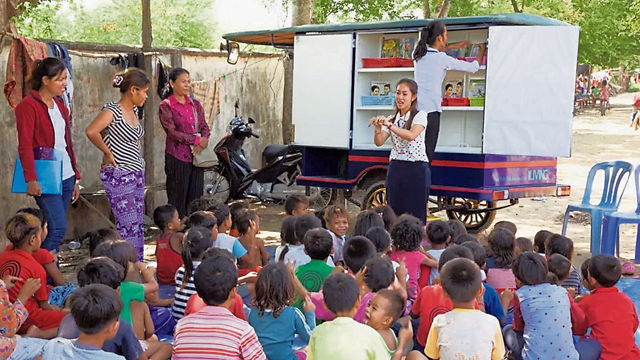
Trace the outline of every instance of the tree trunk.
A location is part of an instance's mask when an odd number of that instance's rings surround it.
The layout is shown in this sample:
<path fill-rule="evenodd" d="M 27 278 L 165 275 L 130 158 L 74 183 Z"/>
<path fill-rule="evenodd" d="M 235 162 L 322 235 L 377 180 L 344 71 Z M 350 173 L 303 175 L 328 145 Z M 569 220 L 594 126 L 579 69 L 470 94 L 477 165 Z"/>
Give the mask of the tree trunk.
<path fill-rule="evenodd" d="M 424 20 L 425 19 L 429 19 L 431 15 L 430 12 L 430 4 L 429 0 L 424 0 L 423 11 Z"/>
<path fill-rule="evenodd" d="M 511 0 L 512 5 L 515 13 L 520 13 L 521 11 L 518 6 L 517 0 Z"/>
<path fill-rule="evenodd" d="M 444 18 L 448 17 L 448 13 L 451 5 L 451 0 L 444 0 L 443 4 L 442 2 L 442 7 L 438 15 L 438 18 Z"/>
<path fill-rule="evenodd" d="M 311 11 L 311 5 L 310 0 L 293 0 L 292 5 L 292 18 L 291 25 L 294 26 L 306 25 L 310 23 L 311 17 L 310 19 Z"/>
<path fill-rule="evenodd" d="M 436 18 L 438 18 L 443 6 L 443 0 L 439 0 L 436 5 L 434 15 L 433 17 Z"/>
<path fill-rule="evenodd" d="M 152 44 L 152 34 L 151 11 L 151 0 L 142 0 L 142 45 L 143 51 L 150 51 Z"/>
<path fill-rule="evenodd" d="M 310 0 L 310 24 L 316 24 L 318 23 L 317 18 L 316 7 L 317 9 L 317 0 Z"/>

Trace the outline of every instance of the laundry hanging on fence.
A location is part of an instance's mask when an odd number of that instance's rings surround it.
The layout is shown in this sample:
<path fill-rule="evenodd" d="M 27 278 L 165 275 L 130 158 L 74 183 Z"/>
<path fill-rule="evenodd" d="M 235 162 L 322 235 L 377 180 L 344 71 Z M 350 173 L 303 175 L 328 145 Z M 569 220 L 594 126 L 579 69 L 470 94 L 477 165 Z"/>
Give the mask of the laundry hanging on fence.
<path fill-rule="evenodd" d="M 156 65 L 157 89 L 158 96 L 163 100 L 169 96 L 171 91 L 169 81 L 168 72 L 170 71 L 171 67 L 165 64 L 161 61 L 158 61 Z"/>
<path fill-rule="evenodd" d="M 49 55 L 51 56 L 60 58 L 64 63 L 67 70 L 67 86 L 64 93 L 61 97 L 70 114 L 72 115 L 73 100 L 74 86 L 72 82 L 72 66 L 70 57 L 67 48 L 64 46 L 53 42 L 46 44 L 48 45 Z"/>
<path fill-rule="evenodd" d="M 21 37 L 13 38 L 7 63 L 6 78 L 6 82 L 4 86 L 4 94 L 12 108 L 15 109 L 24 97 L 31 93 L 31 88 L 29 84 L 30 74 L 34 61 L 46 58 L 48 49 L 46 44 L 38 41 Z"/>
<path fill-rule="evenodd" d="M 131 67 L 135 67 L 144 71 L 145 69 L 145 55 L 141 52 L 136 53 L 124 54 L 118 54 L 120 56 L 114 57 L 110 60 L 110 64 L 116 66 L 120 66 L 121 69 L 124 70 Z M 138 117 L 141 121 L 144 116 L 144 105 L 138 108 Z"/>
<path fill-rule="evenodd" d="M 220 112 L 220 96 L 221 78 L 215 79 L 217 80 L 193 82 L 191 86 L 192 95 L 202 104 L 206 119 L 210 127 L 213 127 L 213 123 L 219 114 Z"/>

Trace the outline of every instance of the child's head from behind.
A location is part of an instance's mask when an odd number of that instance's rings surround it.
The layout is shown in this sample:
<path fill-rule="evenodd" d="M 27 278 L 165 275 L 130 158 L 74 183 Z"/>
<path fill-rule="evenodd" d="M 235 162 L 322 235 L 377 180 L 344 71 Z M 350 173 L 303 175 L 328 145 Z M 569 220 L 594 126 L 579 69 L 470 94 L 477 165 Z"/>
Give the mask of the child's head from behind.
<path fill-rule="evenodd" d="M 259 315 L 262 316 L 266 310 L 271 310 L 274 317 L 277 317 L 285 307 L 291 305 L 295 300 L 295 291 L 290 272 L 286 265 L 282 263 L 271 263 L 259 271 L 255 285 L 255 295 L 253 301 L 254 306 L 259 310 Z"/>
<path fill-rule="evenodd" d="M 457 258 L 449 261 L 443 266 L 440 272 L 440 282 L 444 291 L 453 302 L 471 302 L 479 295 L 482 290 L 482 282 L 479 267 L 471 260 L 464 258 Z"/>
<path fill-rule="evenodd" d="M 486 250 L 481 244 L 476 241 L 468 241 L 460 245 L 467 248 L 472 252 L 474 262 L 478 265 L 478 267 L 482 269 L 486 264 Z"/>
<path fill-rule="evenodd" d="M 405 306 L 405 301 L 396 291 L 388 289 L 382 289 L 376 293 L 365 310 L 365 324 L 377 330 L 383 330 L 391 328 L 397 320 L 401 317 L 404 312 Z"/>
<path fill-rule="evenodd" d="M 97 246 L 104 242 L 118 240 L 120 239 L 119 235 L 115 229 L 109 228 L 101 228 L 92 232 L 89 239 L 89 251 L 90 257 L 95 257 L 94 253 Z"/>
<path fill-rule="evenodd" d="M 182 257 L 184 265 L 184 269 L 185 279 L 188 279 L 193 272 L 194 268 L 193 262 L 201 259 L 206 250 L 213 246 L 213 241 L 211 232 L 207 228 L 199 227 L 195 227 L 188 230 L 185 234 L 183 242 L 183 246 Z M 181 286 L 182 290 L 186 285 L 188 281 L 183 281 Z"/>
<path fill-rule="evenodd" d="M 123 240 L 113 240 L 104 242 L 98 245 L 94 251 L 93 256 L 98 257 L 104 256 L 111 259 L 121 266 L 125 269 L 125 274 L 129 271 L 131 264 L 137 263 L 137 255 L 135 250 L 131 243 Z"/>
<path fill-rule="evenodd" d="M 78 285 L 82 287 L 93 284 L 101 284 L 106 285 L 113 289 L 118 289 L 124 280 L 126 275 L 125 270 L 123 267 L 108 257 L 101 256 L 92 259 L 78 271 L 77 277 Z"/>
<path fill-rule="evenodd" d="M 392 208 L 388 205 L 383 205 L 385 206 L 380 206 L 376 207 L 374 211 L 379 214 L 379 215 L 383 220 L 384 224 L 384 228 L 389 232 L 393 226 L 397 222 L 398 218 Z"/>
<path fill-rule="evenodd" d="M 309 200 L 306 196 L 298 195 L 290 195 L 286 200 L 284 205 L 285 211 L 287 215 L 292 216 L 304 215 L 309 214 L 308 205 L 309 207 Z"/>
<path fill-rule="evenodd" d="M 420 220 L 410 215 L 403 215 L 399 217 L 398 221 L 391 231 L 392 245 L 395 250 L 404 251 L 416 251 L 419 249 L 424 233 L 421 222 Z"/>
<path fill-rule="evenodd" d="M 209 230 L 214 241 L 217 239 L 218 231 L 218 222 L 213 212 L 207 211 L 198 211 L 193 213 L 187 218 L 186 225 L 186 229 L 189 229 L 197 227 L 205 228 Z"/>
<path fill-rule="evenodd" d="M 154 211 L 153 216 L 154 224 L 158 227 L 160 231 L 165 232 L 172 231 L 170 232 L 181 231 L 181 221 L 176 207 L 170 204 L 165 205 L 158 206 Z"/>
<path fill-rule="evenodd" d="M 525 252 L 530 251 L 534 251 L 534 247 L 533 243 L 530 239 L 523 237 L 517 237 L 515 241 L 515 250 L 514 255 L 517 256 L 522 253 Z"/>
<path fill-rule="evenodd" d="M 493 257 L 496 264 L 502 266 L 510 266 L 513 262 L 515 255 L 515 236 L 511 231 L 505 228 L 496 228 L 488 235 L 488 243 Z"/>
<path fill-rule="evenodd" d="M 349 215 L 345 207 L 340 205 L 332 205 L 325 209 L 324 214 L 324 218 L 327 228 L 339 237 L 346 235 L 349 227 Z"/>
<path fill-rule="evenodd" d="M 204 198 L 200 198 L 198 199 L 194 199 L 188 206 L 187 213 L 186 215 L 188 216 L 196 212 L 201 211 L 207 211 L 214 203 L 215 202 L 211 199 Z"/>
<path fill-rule="evenodd" d="M 513 262 L 512 269 L 517 281 L 518 287 L 525 285 L 536 285 L 548 282 L 548 268 L 546 260 L 536 253 L 532 252 L 524 252 L 517 257 Z"/>
<path fill-rule="evenodd" d="M 319 219 L 313 215 L 309 214 L 297 216 L 296 215 L 295 228 L 296 244 L 303 244 L 305 234 L 312 229 L 321 228 L 321 223 Z"/>
<path fill-rule="evenodd" d="M 44 212 L 38 208 L 35 208 L 29 207 L 27 208 L 23 208 L 19 209 L 16 213 L 20 213 L 29 214 L 35 216 L 40 221 L 43 232 L 41 237 L 44 239 L 47 237 L 48 233 L 48 224 Z"/>
<path fill-rule="evenodd" d="M 379 227 L 375 227 L 368 230 L 365 236 L 367 238 L 373 243 L 376 248 L 377 253 L 380 255 L 386 254 L 390 249 L 391 242 L 391 238 L 389 234 L 385 228 Z"/>
<path fill-rule="evenodd" d="M 432 246 L 444 246 L 451 238 L 452 232 L 450 228 L 447 223 L 443 221 L 438 220 L 436 221 L 430 222 L 427 226 L 426 230 L 429 241 Z"/>
<path fill-rule="evenodd" d="M 467 235 L 467 230 L 465 226 L 460 220 L 455 219 L 451 219 L 446 222 L 446 223 L 449 227 L 451 231 L 451 238 L 450 243 L 459 245 L 463 243 L 459 241 L 459 238 L 463 235 Z"/>
<path fill-rule="evenodd" d="M 506 221 L 502 220 L 504 221 L 499 221 L 495 223 L 494 228 L 494 230 L 499 229 L 506 229 L 511 232 L 514 236 L 515 238 L 517 231 L 517 226 L 513 223 L 509 221 Z"/>
<path fill-rule="evenodd" d="M 373 210 L 367 210 L 358 214 L 355 225 L 354 224 L 353 236 L 365 236 L 366 232 L 371 228 L 376 227 L 384 227 L 384 222 L 382 218 L 378 213 Z"/>
<path fill-rule="evenodd" d="M 81 334 L 104 336 L 105 340 L 113 338 L 116 334 L 119 327 L 120 315 L 123 308 L 123 304 L 117 292 L 109 286 L 101 284 L 92 284 L 80 288 L 75 291 L 70 300 L 71 308 L 71 314 Z"/>
<path fill-rule="evenodd" d="M 232 224 L 231 227 L 232 229 L 237 228 L 237 218 L 241 211 L 246 210 L 248 210 L 248 206 L 246 202 L 241 200 L 240 201 L 236 201 L 230 204 L 229 207 L 230 212 L 232 220 Z"/>
<path fill-rule="evenodd" d="M 460 258 L 464 258 L 469 260 L 474 261 L 474 256 L 472 251 L 468 248 L 464 246 L 458 245 L 453 245 L 449 247 L 442 253 L 438 262 L 438 270 L 440 271 L 444 266 L 448 262 L 454 259 Z"/>
<path fill-rule="evenodd" d="M 364 276 L 364 282 L 372 292 L 377 292 L 380 290 L 388 288 L 394 281 L 395 277 L 393 266 L 389 258 L 376 257 L 368 260 L 364 265 L 366 272 Z"/>
<path fill-rule="evenodd" d="M 547 239 L 553 235 L 553 233 L 547 230 L 541 230 L 536 233 L 536 234 L 534 238 L 534 250 L 535 252 L 544 254 L 545 252 L 545 244 Z"/>
<path fill-rule="evenodd" d="M 333 239 L 329 232 L 324 229 L 318 228 L 307 231 L 303 239 L 304 248 L 307 255 L 313 260 L 320 260 L 324 261 L 333 253 Z"/>
<path fill-rule="evenodd" d="M 463 234 L 458 237 L 455 242 L 452 240 L 450 243 L 450 244 L 461 245 L 465 243 L 470 241 L 472 242 L 476 242 L 479 244 L 481 243 L 473 235 L 469 234 Z"/>
<path fill-rule="evenodd" d="M 622 267 L 620 261 L 616 258 L 610 255 L 599 254 L 591 258 L 588 270 L 589 272 L 589 281 L 590 287 L 595 289 L 599 287 L 608 288 L 613 287 L 618 282 L 622 275 Z"/>
<path fill-rule="evenodd" d="M 545 254 L 547 258 L 554 254 L 558 254 L 562 255 L 572 261 L 573 257 L 574 246 L 572 240 L 562 235 L 558 234 L 555 234 L 547 239 L 545 246 Z"/>
<path fill-rule="evenodd" d="M 236 212 L 236 228 L 240 235 L 250 235 L 254 236 L 257 232 L 257 222 L 258 216 L 256 212 L 252 210 L 245 209 L 241 209 Z"/>
<path fill-rule="evenodd" d="M 549 274 L 553 274 L 549 278 L 549 282 L 559 285 L 570 275 L 571 271 L 571 262 L 565 257 L 559 254 L 552 254 L 547 260 Z"/>
<path fill-rule="evenodd" d="M 297 218 L 293 216 L 288 217 L 284 218 L 281 226 L 280 236 L 283 244 L 295 245 L 297 242 L 295 235 L 295 225 Z"/>
<path fill-rule="evenodd" d="M 335 273 L 328 276 L 323 284 L 322 290 L 324 297 L 324 302 L 326 306 L 334 315 L 339 314 L 345 316 L 349 314 L 353 316 L 359 305 L 360 297 L 358 285 L 355 279 L 350 275 L 342 273 Z"/>
<path fill-rule="evenodd" d="M 223 228 L 224 231 L 228 230 L 231 226 L 232 221 L 229 207 L 225 204 L 220 203 L 218 204 L 212 204 L 207 210 L 213 212 L 215 218 L 217 223 L 218 228 Z"/>
<path fill-rule="evenodd" d="M 10 218 L 7 222 L 5 228 L 5 234 L 8 240 L 11 242 L 15 249 L 28 248 L 32 251 L 36 250 L 40 247 L 42 240 L 41 236 L 42 232 L 41 222 L 33 215 L 23 213 L 19 213 Z"/>
<path fill-rule="evenodd" d="M 343 256 L 346 267 L 354 274 L 358 273 L 369 259 L 377 257 L 377 252 L 375 247 L 370 240 L 363 236 L 354 236 L 346 241 L 343 247 Z"/>
<path fill-rule="evenodd" d="M 208 306 L 218 306 L 226 302 L 235 298 L 237 281 L 237 269 L 232 259 L 223 256 L 219 256 L 203 260 L 196 270 L 194 278 L 194 283 L 197 293 Z"/>
<path fill-rule="evenodd" d="M 584 260 L 581 266 L 582 284 L 583 286 L 589 290 L 593 290 L 589 282 L 589 270 L 591 259 L 589 258 L 585 260 Z"/>

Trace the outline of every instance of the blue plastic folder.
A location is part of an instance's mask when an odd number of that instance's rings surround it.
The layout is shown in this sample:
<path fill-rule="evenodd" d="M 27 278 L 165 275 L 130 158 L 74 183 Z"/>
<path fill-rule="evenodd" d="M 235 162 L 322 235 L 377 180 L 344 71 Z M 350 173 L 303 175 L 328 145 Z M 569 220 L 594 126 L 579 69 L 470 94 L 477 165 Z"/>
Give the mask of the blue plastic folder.
<path fill-rule="evenodd" d="M 34 148 L 35 168 L 38 179 L 37 181 L 41 188 L 42 194 L 53 195 L 62 195 L 62 182 L 63 156 L 61 152 L 52 148 Z M 13 193 L 26 193 L 27 189 L 22 165 L 18 156 L 16 161 L 11 191 Z"/>

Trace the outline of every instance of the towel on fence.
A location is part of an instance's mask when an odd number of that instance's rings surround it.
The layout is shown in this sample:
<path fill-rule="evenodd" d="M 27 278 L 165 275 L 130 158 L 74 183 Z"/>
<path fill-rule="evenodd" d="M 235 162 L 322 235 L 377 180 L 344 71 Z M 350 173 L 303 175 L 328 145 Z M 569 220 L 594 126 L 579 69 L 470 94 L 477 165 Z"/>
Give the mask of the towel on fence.
<path fill-rule="evenodd" d="M 210 128 L 212 128 L 214 120 L 220 112 L 220 91 L 221 79 L 217 79 L 212 81 L 205 81 L 193 82 L 191 87 L 193 96 L 202 104 L 205 115 L 205 117 Z"/>
<path fill-rule="evenodd" d="M 15 109 L 24 97 L 31 93 L 31 88 L 27 82 L 30 78 L 30 74 L 34 61 L 46 58 L 48 49 L 46 44 L 35 40 L 20 37 L 13 39 L 7 62 L 6 77 L 6 82 L 4 88 L 4 94 L 12 108 Z"/>

